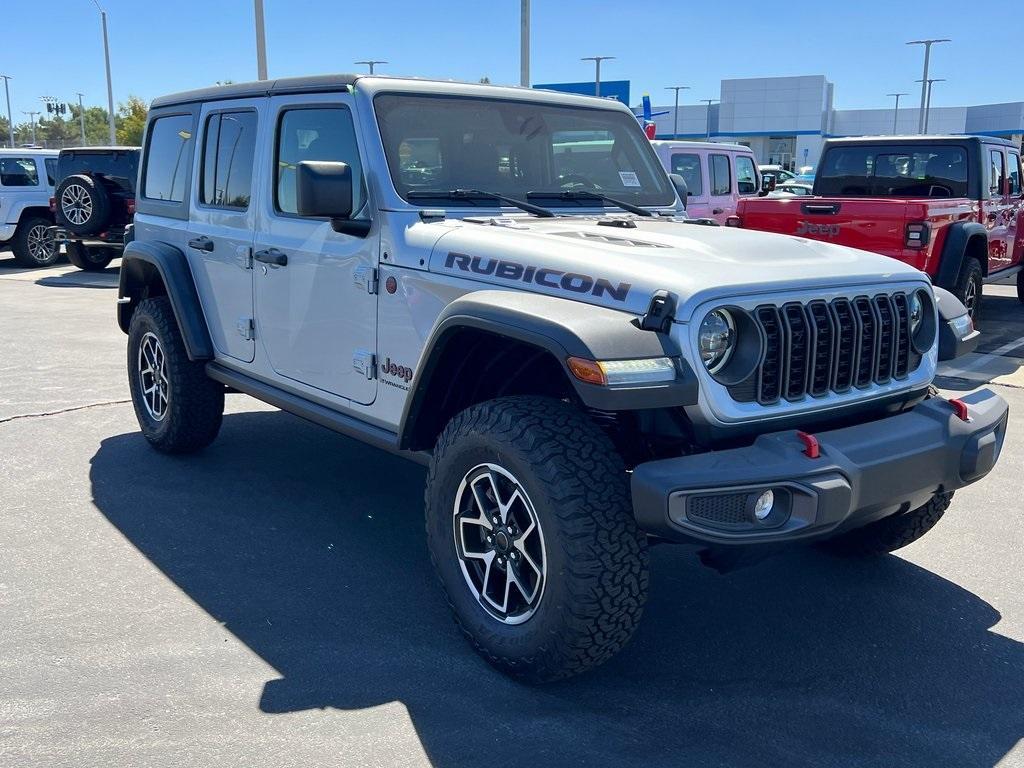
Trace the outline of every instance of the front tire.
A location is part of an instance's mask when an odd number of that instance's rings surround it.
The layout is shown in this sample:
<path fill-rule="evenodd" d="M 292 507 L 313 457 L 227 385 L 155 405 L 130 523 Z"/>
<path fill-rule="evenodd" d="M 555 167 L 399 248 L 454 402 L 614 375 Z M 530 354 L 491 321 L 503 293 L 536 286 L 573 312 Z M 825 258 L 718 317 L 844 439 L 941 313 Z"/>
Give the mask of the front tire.
<path fill-rule="evenodd" d="M 836 537 L 824 543 L 827 548 L 844 555 L 867 556 L 875 556 L 893 552 L 921 538 L 935 526 L 950 505 L 953 492 L 935 494 L 929 502 L 911 511 L 882 519 Z"/>
<path fill-rule="evenodd" d="M 165 453 L 187 453 L 197 451 L 209 445 L 218 434 L 221 424 L 224 405 L 224 387 L 206 376 L 203 362 L 189 360 L 169 300 L 162 296 L 142 301 L 132 317 L 129 332 L 128 363 L 129 385 L 135 412 L 142 432 L 153 447 Z"/>
<path fill-rule="evenodd" d="M 68 260 L 71 264 L 81 270 L 93 272 L 103 271 L 109 265 L 113 258 L 111 249 L 104 247 L 89 247 L 77 241 L 68 241 L 65 246 Z"/>
<path fill-rule="evenodd" d="M 52 224 L 48 218 L 31 216 L 22 220 L 17 227 L 12 243 L 12 251 L 17 263 L 23 266 L 32 268 L 49 266 L 55 263 L 60 256 L 55 240 L 45 232 Z"/>
<path fill-rule="evenodd" d="M 470 643 L 485 659 L 505 673 L 535 683 L 577 675 L 608 660 L 629 641 L 641 617 L 648 586 L 647 540 L 633 519 L 625 467 L 607 436 L 579 410 L 560 401 L 537 397 L 506 397 L 473 406 L 453 418 L 439 437 L 431 461 L 426 491 L 426 528 L 431 557 L 455 618 Z"/>

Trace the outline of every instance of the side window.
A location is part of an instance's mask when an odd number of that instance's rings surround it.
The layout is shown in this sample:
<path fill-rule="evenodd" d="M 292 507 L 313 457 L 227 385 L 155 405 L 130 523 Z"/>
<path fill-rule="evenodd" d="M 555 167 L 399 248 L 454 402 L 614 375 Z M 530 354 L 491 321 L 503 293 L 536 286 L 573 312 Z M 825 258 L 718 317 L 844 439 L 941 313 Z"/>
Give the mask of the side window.
<path fill-rule="evenodd" d="M 40 185 L 36 161 L 32 158 L 5 157 L 0 160 L 0 185 L 7 187 L 27 187 Z"/>
<path fill-rule="evenodd" d="M 1024 190 L 1021 183 L 1024 183 L 1024 171 L 1022 171 L 1021 156 L 1012 152 L 1008 154 L 1009 162 L 1009 192 L 1011 196 L 1020 196 Z"/>
<path fill-rule="evenodd" d="M 202 167 L 202 179 L 200 187 L 200 201 L 206 205 L 244 210 L 248 207 L 251 195 L 252 175 L 256 144 L 257 116 L 254 111 L 215 113 L 207 118 L 204 137 Z"/>
<path fill-rule="evenodd" d="M 989 197 L 994 198 L 1003 196 L 1003 183 L 1005 175 L 1005 164 L 1004 155 L 1001 150 L 990 150 L 991 166 L 989 178 Z"/>
<path fill-rule="evenodd" d="M 55 186 L 56 182 L 57 168 L 57 158 L 46 157 L 44 160 L 47 177 L 49 186 Z"/>
<path fill-rule="evenodd" d="M 714 154 L 709 156 L 710 165 L 711 191 L 711 195 L 727 195 L 731 193 L 731 176 L 729 159 L 727 155 Z"/>
<path fill-rule="evenodd" d="M 746 195 L 755 194 L 759 191 L 755 166 L 751 157 L 744 155 L 736 155 L 736 165 L 737 187 L 740 195 Z"/>
<path fill-rule="evenodd" d="M 185 185 L 188 175 L 187 170 L 191 161 L 193 141 L 191 115 L 175 115 L 156 119 L 150 126 L 142 194 L 144 198 L 176 202 L 183 202 L 185 195 Z"/>
<path fill-rule="evenodd" d="M 359 211 L 365 198 L 361 166 L 351 112 L 345 107 L 297 108 L 282 112 L 279 122 L 277 142 L 277 153 L 276 208 L 283 213 L 296 213 L 296 169 L 299 162 L 309 160 L 344 162 L 351 167 L 353 186 L 353 212 Z"/>
<path fill-rule="evenodd" d="M 684 153 L 676 153 L 671 156 L 671 172 L 681 175 L 685 181 L 690 196 L 700 196 L 703 192 L 703 182 L 700 156 L 696 154 Z"/>

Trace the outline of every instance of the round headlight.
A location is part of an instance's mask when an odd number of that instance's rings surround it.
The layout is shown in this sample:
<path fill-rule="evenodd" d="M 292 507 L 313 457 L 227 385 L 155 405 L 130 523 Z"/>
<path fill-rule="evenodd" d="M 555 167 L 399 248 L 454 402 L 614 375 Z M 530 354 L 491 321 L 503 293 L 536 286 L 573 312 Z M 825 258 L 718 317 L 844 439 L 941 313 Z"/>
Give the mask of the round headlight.
<path fill-rule="evenodd" d="M 732 317 L 727 310 L 716 309 L 706 315 L 699 328 L 698 340 L 699 352 L 702 361 L 710 373 L 715 373 L 723 368 L 728 361 L 735 346 L 736 341 L 735 324 Z"/>
<path fill-rule="evenodd" d="M 924 309 L 924 304 L 920 291 L 916 291 L 911 296 L 909 302 L 909 315 L 910 331 L 912 336 L 916 335 L 921 325 L 923 319 Z"/>

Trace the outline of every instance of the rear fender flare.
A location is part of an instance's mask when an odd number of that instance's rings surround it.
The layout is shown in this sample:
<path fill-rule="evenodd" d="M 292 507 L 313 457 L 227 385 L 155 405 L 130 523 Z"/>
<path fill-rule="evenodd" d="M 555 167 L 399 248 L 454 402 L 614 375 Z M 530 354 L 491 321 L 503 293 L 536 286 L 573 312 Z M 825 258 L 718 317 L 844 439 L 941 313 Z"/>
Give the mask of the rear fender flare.
<path fill-rule="evenodd" d="M 950 225 L 942 250 L 938 269 L 935 280 L 935 284 L 946 289 L 951 289 L 955 286 L 972 240 L 979 239 L 985 244 L 984 254 L 980 260 L 983 274 L 987 275 L 988 271 L 987 246 L 987 231 L 984 226 L 976 222 L 956 222 Z"/>

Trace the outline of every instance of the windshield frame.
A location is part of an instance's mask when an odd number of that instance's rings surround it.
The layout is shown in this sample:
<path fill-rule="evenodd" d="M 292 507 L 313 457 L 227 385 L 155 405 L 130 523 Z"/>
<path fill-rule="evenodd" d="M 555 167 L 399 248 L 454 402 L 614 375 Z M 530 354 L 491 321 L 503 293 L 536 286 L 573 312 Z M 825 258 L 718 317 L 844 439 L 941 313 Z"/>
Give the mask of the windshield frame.
<path fill-rule="evenodd" d="M 380 143 L 381 153 L 386 165 L 391 188 L 398 199 L 415 209 L 428 207 L 463 208 L 481 208 L 465 201 L 443 200 L 443 195 L 433 198 L 408 199 L 405 195 L 412 190 L 405 190 L 396 176 L 400 171 L 388 150 L 384 130 L 378 109 L 377 99 L 381 97 L 398 97 L 414 99 L 428 98 L 514 104 L 522 108 L 555 108 L 588 112 L 610 113 L 627 117 L 635 124 L 636 149 L 650 166 L 651 173 L 663 182 L 663 189 L 651 191 L 654 196 L 664 193 L 663 200 L 653 203 L 647 202 L 633 203 L 647 209 L 675 209 L 678 205 L 678 197 L 665 169 L 632 112 L 614 107 L 592 106 L 541 98 L 535 99 L 461 93 L 418 91 L 386 88 L 373 93 L 371 99 L 374 120 Z M 554 205 L 544 205 L 563 213 L 581 213 L 589 209 L 620 208 L 595 197 L 585 208 L 577 201 L 555 201 Z M 621 198 L 625 196 L 622 191 L 596 189 Z M 494 208 L 515 208 L 498 201 Z M 503 194 L 514 196 L 517 191 L 502 190 Z M 541 190 L 524 190 L 520 196 L 525 200 L 526 193 Z M 580 191 L 593 191 L 594 187 L 582 187 Z M 447 189 L 451 184 L 440 184 L 439 188 Z M 626 202 L 635 202 L 627 197 Z"/>

